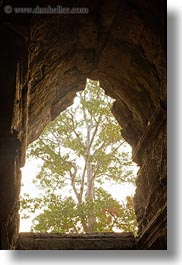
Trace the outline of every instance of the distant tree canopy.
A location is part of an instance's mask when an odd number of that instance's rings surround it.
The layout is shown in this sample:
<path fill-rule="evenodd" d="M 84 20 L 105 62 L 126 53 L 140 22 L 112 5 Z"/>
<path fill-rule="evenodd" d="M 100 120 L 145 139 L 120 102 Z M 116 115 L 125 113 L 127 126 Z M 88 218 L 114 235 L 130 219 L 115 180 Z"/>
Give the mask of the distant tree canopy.
<path fill-rule="evenodd" d="M 27 193 L 21 198 L 22 210 L 29 209 L 30 212 L 34 212 L 38 209 L 44 209 L 33 221 L 32 230 L 36 232 L 56 232 L 69 233 L 110 232 L 114 230 L 131 231 L 136 234 L 137 226 L 133 205 L 133 201 L 131 197 L 127 197 L 127 204 L 121 203 L 112 197 L 103 187 L 103 183 L 108 180 L 117 183 L 129 182 L 134 184 L 135 178 L 132 168 L 133 164 L 126 147 L 126 143 L 121 136 L 121 128 L 111 113 L 111 109 L 113 101 L 110 97 L 106 96 L 104 92 L 99 86 L 98 82 L 94 81 L 88 80 L 85 90 L 77 93 L 75 100 L 75 104 L 68 108 L 63 112 L 52 122 L 48 125 L 41 136 L 33 143 L 28 147 L 28 157 L 34 157 L 39 158 L 44 162 L 35 180 L 37 186 L 41 189 L 43 193 L 41 198 L 31 198 Z M 66 195 L 61 195 L 61 190 L 66 188 L 68 191 Z"/>

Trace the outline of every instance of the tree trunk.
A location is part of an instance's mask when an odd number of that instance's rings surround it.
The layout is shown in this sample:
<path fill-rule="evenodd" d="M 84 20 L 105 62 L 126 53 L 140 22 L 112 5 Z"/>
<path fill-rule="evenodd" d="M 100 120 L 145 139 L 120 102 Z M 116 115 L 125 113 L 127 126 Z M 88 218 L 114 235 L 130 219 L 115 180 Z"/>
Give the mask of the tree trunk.
<path fill-rule="evenodd" d="M 94 182 L 92 180 L 92 169 L 90 164 L 88 164 L 87 173 L 87 200 L 91 202 L 91 204 L 94 200 Z M 88 231 L 91 232 L 95 232 L 96 230 L 96 220 L 94 210 L 93 208 L 90 213 L 90 215 L 88 219 Z"/>
<path fill-rule="evenodd" d="M 86 175 L 87 181 L 87 200 L 92 203 L 94 200 L 94 183 L 92 180 L 92 166 L 89 161 L 90 157 L 91 140 L 91 134 L 92 126 L 93 124 L 91 123 L 87 128 L 87 163 Z M 88 218 L 88 230 L 89 232 L 93 232 L 96 231 L 96 220 L 94 214 L 94 209 L 91 209 L 90 215 Z"/>

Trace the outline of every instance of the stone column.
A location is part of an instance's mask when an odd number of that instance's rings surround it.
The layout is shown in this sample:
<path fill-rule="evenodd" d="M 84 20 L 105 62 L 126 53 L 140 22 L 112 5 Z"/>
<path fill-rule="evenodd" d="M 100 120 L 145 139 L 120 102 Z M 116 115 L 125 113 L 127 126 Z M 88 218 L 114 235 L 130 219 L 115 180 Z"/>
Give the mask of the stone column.
<path fill-rule="evenodd" d="M 8 28 L 8 23 L 2 23 L 0 27 L 0 34 L 1 38 L 0 47 L 0 82 L 1 86 L 0 105 L 0 176 L 0 249 L 13 249 L 14 247 L 18 232 L 19 214 L 18 216 L 19 204 L 20 180 L 21 176 L 20 171 L 20 151 L 21 145 L 18 139 L 18 133 L 12 128 L 12 124 L 14 113 L 14 109 L 16 93 L 16 75 L 18 58 L 20 55 L 18 48 L 18 42 L 19 40 L 16 33 L 12 30 Z"/>
<path fill-rule="evenodd" d="M 19 208 L 19 196 L 21 180 L 21 174 L 19 168 L 19 164 L 17 159 L 20 147 L 20 143 L 14 135 L 11 135 L 4 137 L 1 136 L 0 141 L 0 233 L 1 249 L 12 249 L 16 242 L 19 226 L 19 216 L 18 212 Z"/>

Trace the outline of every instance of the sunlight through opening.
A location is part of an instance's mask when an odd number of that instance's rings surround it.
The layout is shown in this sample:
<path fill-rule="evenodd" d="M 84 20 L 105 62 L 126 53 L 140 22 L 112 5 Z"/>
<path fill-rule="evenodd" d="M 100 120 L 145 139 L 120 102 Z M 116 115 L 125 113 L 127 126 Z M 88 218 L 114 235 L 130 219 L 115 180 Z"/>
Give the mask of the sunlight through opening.
<path fill-rule="evenodd" d="M 20 232 L 30 231 L 35 232 L 80 233 L 107 232 L 133 232 L 135 236 L 137 233 L 137 223 L 133 203 L 133 198 L 135 191 L 135 180 L 138 169 L 137 165 L 131 160 L 132 152 L 131 148 L 121 136 L 122 129 L 112 114 L 111 110 L 114 100 L 105 94 L 104 90 L 99 86 L 99 82 L 87 79 L 86 89 L 77 93 L 73 105 L 69 107 L 64 111 L 52 122 L 48 124 L 39 138 L 28 147 L 27 154 L 26 164 L 22 171 L 21 204 L 20 214 L 21 218 L 20 227 Z"/>

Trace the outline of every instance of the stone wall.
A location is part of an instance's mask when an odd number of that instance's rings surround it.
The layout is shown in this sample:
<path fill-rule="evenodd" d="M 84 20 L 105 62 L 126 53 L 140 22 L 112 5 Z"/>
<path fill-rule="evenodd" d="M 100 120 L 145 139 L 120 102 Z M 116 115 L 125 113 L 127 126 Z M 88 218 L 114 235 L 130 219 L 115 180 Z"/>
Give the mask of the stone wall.
<path fill-rule="evenodd" d="M 18 250 L 76 250 L 132 250 L 136 250 L 136 241 L 132 233 L 108 233 L 86 234 L 76 234 L 72 235 L 64 234 L 40 233 L 21 233 L 18 240 L 16 248 Z"/>
<path fill-rule="evenodd" d="M 0 31 L 3 40 L 0 45 L 1 64 L 1 82 L 3 89 L 3 95 L 0 100 L 1 115 L 0 154 L 1 158 L 0 195 L 1 248 L 5 249 L 14 248 L 18 232 L 18 217 L 20 182 L 21 178 L 20 167 L 24 165 L 26 147 L 40 135 L 46 124 L 72 103 L 77 91 L 84 89 L 87 78 L 99 80 L 102 88 L 112 97 L 116 100 L 113 106 L 113 113 L 122 127 L 122 135 L 132 147 L 134 161 L 141 167 L 137 177 L 137 188 L 135 198 L 135 207 L 139 228 L 139 240 L 141 247 L 150 249 L 154 246 L 162 249 L 166 247 L 166 132 L 166 34 L 165 1 L 118 1 L 70 1 L 70 5 L 89 8 L 89 14 L 81 15 L 36 15 L 22 18 L 10 16 L 4 18 Z"/>
<path fill-rule="evenodd" d="M 27 74 L 26 71 L 27 67 L 27 44 L 24 38 L 18 34 L 10 27 L 11 23 L 7 21 L 1 21 L 0 28 L 1 41 L 0 44 L 0 79 L 2 90 L 1 88 L 0 105 L 0 120 L 1 124 L 0 137 L 0 249 L 14 249 L 19 227 L 19 199 L 21 180 L 21 175 L 20 166 L 23 165 L 23 161 L 26 145 L 25 141 L 26 135 L 25 131 L 27 127 L 25 123 L 27 110 L 26 97 L 27 93 L 26 88 L 24 85 Z M 20 67 L 23 63 L 25 64 L 21 67 Z"/>

